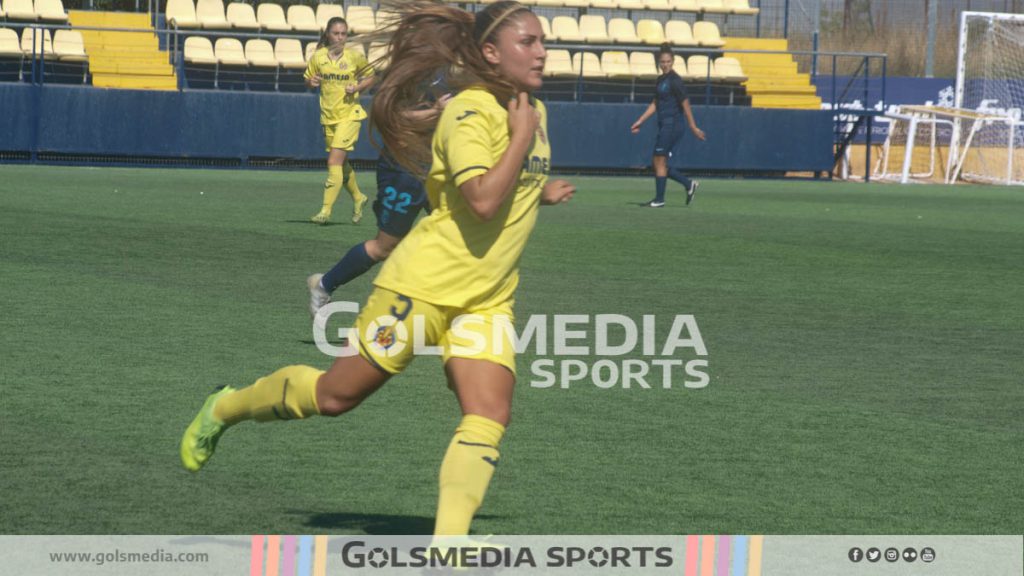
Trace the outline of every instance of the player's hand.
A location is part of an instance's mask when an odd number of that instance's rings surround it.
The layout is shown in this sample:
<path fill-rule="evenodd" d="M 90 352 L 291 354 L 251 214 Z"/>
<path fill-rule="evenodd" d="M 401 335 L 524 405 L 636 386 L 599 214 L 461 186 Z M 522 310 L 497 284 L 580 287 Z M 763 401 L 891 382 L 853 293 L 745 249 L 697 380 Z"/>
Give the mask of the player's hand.
<path fill-rule="evenodd" d="M 555 179 L 547 182 L 543 189 L 541 197 L 541 203 L 545 205 L 551 205 L 568 202 L 573 197 L 575 190 L 575 186 L 563 179 Z"/>
<path fill-rule="evenodd" d="M 350 95 L 356 93 L 357 91 L 357 86 L 355 85 L 347 85 L 345 88 L 345 92 Z"/>
<path fill-rule="evenodd" d="M 319 87 L 321 83 L 321 78 L 319 75 L 315 75 L 310 78 L 309 79 L 309 85 L 314 88 Z"/>
<path fill-rule="evenodd" d="M 695 127 L 693 130 L 695 137 L 702 141 L 706 141 L 706 136 L 704 132 L 700 129 Z"/>
<path fill-rule="evenodd" d="M 439 98 L 435 103 L 434 107 L 439 111 L 443 110 L 452 99 L 454 96 L 450 93 L 446 93 Z"/>
<path fill-rule="evenodd" d="M 509 102 L 508 107 L 509 116 L 508 121 L 510 135 L 510 139 L 515 137 L 532 139 L 539 125 L 539 113 L 531 107 L 529 100 L 529 95 L 524 92 L 520 92 L 516 97 Z"/>
<path fill-rule="evenodd" d="M 631 126 L 631 133 L 636 134 L 638 134 L 640 130 L 641 125 L 642 124 L 638 121 Z"/>

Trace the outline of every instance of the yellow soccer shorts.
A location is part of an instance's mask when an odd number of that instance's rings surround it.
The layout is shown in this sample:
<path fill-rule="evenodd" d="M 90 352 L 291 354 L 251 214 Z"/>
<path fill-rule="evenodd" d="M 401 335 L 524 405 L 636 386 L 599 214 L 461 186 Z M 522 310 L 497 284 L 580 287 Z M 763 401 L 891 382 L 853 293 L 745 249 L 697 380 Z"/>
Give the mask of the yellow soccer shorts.
<path fill-rule="evenodd" d="M 322 125 L 325 141 L 326 151 L 329 152 L 333 148 L 337 148 L 349 152 L 353 150 L 355 145 L 358 140 L 361 123 L 356 121 L 344 121 L 331 125 Z"/>
<path fill-rule="evenodd" d="M 505 367 L 515 374 L 515 352 L 512 337 L 514 329 L 513 304 L 511 300 L 494 307 L 469 309 L 440 306 L 413 299 L 390 290 L 376 287 L 358 316 L 354 327 L 358 338 L 358 353 L 367 360 L 390 374 L 402 372 L 418 356 L 440 356 L 445 364 L 452 357 L 486 360 Z"/>

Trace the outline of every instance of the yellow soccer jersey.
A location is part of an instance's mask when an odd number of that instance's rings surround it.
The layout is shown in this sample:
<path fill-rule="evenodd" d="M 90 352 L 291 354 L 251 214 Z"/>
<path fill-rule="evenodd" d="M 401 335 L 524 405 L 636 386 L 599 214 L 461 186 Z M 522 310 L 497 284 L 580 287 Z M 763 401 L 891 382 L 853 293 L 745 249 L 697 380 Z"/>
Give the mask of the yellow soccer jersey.
<path fill-rule="evenodd" d="M 483 88 L 473 87 L 460 92 L 444 109 L 433 138 L 433 162 L 425 185 L 433 211 L 420 221 L 389 257 L 375 282 L 378 286 L 434 304 L 471 309 L 492 306 L 511 300 L 518 282 L 518 262 L 535 223 L 542 190 L 550 169 L 550 150 L 546 128 L 546 109 L 540 101 L 534 101 L 540 116 L 539 126 L 519 176 L 514 193 L 510 195 L 494 218 L 485 223 L 474 214 L 458 189 L 459 185 L 486 172 L 498 162 L 509 145 L 508 110 Z"/>
<path fill-rule="evenodd" d="M 374 74 L 373 68 L 369 66 L 364 55 L 352 49 L 346 48 L 337 60 L 331 60 L 327 46 L 316 50 L 310 59 L 304 74 L 305 80 L 317 75 L 321 78 L 320 90 L 321 124 L 332 125 L 344 121 L 361 121 L 368 115 L 359 103 L 359 93 L 346 94 L 345 88 L 356 84 L 361 80 Z"/>

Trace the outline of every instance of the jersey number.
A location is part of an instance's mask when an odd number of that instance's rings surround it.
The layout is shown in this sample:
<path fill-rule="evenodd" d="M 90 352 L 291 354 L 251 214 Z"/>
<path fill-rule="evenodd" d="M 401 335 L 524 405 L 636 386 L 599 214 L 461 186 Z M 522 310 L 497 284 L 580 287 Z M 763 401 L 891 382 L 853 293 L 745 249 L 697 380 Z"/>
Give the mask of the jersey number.
<path fill-rule="evenodd" d="M 413 199 L 410 194 L 404 192 L 400 193 L 392 186 L 385 187 L 385 197 L 382 202 L 386 209 L 402 214 L 406 214 L 408 207 Z M 394 203 L 397 197 L 398 202 Z"/>

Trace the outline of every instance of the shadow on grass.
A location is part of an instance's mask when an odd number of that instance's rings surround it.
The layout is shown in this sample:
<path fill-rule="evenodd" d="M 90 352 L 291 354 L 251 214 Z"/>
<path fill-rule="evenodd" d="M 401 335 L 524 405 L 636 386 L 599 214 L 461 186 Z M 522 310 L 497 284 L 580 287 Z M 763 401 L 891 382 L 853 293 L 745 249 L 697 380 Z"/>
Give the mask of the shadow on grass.
<path fill-rule="evenodd" d="M 371 535 L 432 535 L 434 527 L 434 517 L 353 513 L 337 512 L 339 513 L 320 513 L 311 515 L 305 525 L 315 528 L 329 530 L 359 530 Z M 474 519 L 490 519 L 496 516 L 478 515 Z"/>

